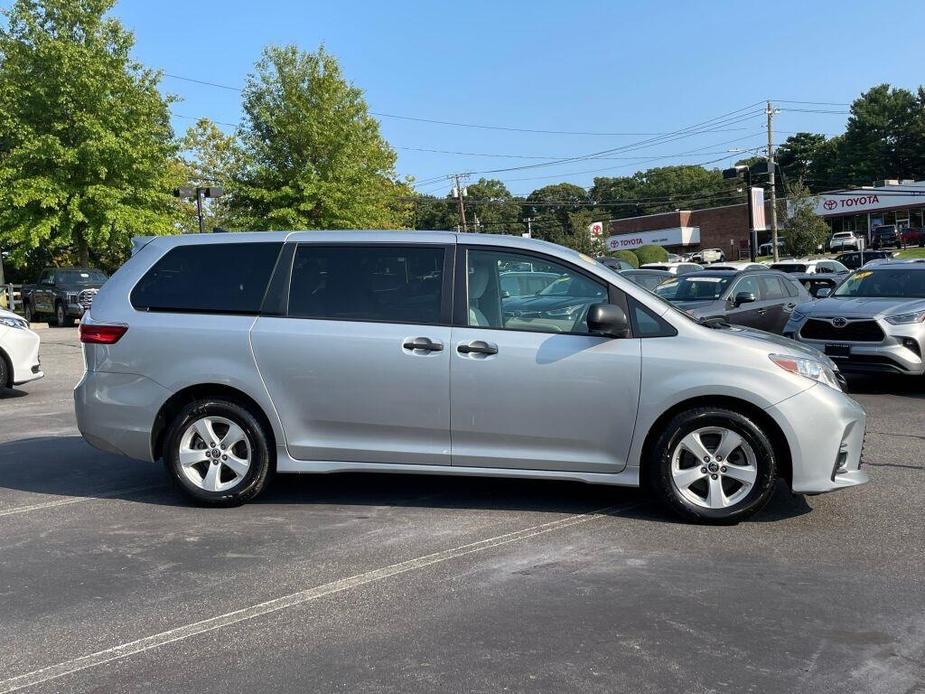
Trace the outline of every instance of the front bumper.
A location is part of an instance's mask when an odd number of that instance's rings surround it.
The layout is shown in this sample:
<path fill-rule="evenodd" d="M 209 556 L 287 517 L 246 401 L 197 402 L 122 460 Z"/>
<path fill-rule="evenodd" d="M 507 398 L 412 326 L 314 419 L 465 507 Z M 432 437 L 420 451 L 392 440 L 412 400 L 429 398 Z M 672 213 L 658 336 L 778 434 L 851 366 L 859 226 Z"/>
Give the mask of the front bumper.
<path fill-rule="evenodd" d="M 925 332 L 921 324 L 893 325 L 881 320 L 876 321 L 884 333 L 884 339 L 879 342 L 861 342 L 842 340 L 819 340 L 803 338 L 798 332 L 802 324 L 791 321 L 785 326 L 784 335 L 815 348 L 824 353 L 826 344 L 844 344 L 850 346 L 850 356 L 844 357 L 829 355 L 843 373 L 888 373 L 913 376 L 925 374 L 925 361 L 921 355 L 925 355 Z M 910 341 L 916 344 L 916 349 L 910 349 L 908 345 Z"/>
<path fill-rule="evenodd" d="M 151 436 L 155 419 L 161 407 L 171 394 L 167 389 L 148 378 L 134 374 L 87 371 L 74 390 L 75 410 L 78 428 L 85 439 L 92 445 L 103 450 L 121 454 L 131 458 L 153 461 Z"/>
<path fill-rule="evenodd" d="M 12 368 L 11 379 L 12 385 L 19 385 L 42 378 L 44 374 L 41 368 L 40 355 L 40 335 L 28 329 L 5 328 L 2 333 L 2 346 L 8 357 Z"/>
<path fill-rule="evenodd" d="M 823 385 L 816 385 L 766 410 L 784 431 L 790 448 L 792 463 L 792 490 L 797 493 L 822 493 L 866 483 L 869 477 L 860 468 L 866 418 L 865 412 L 859 404 L 843 393 Z"/>

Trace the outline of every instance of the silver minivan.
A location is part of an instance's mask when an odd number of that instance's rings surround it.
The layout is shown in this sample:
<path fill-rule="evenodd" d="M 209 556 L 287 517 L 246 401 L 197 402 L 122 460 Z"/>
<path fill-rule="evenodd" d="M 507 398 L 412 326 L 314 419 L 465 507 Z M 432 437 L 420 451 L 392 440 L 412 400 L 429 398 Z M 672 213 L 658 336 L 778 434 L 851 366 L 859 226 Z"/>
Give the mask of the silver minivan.
<path fill-rule="evenodd" d="M 767 502 L 780 478 L 796 493 L 816 494 L 860 484 L 868 479 L 859 468 L 865 421 L 863 409 L 843 392 L 835 365 L 818 351 L 786 339 L 710 321 L 699 322 L 588 257 L 553 244 L 515 237 L 439 232 L 312 232 L 193 235 L 139 239 L 133 257 L 106 283 L 79 327 L 87 371 L 74 391 L 78 424 L 85 439 L 101 449 L 148 461 L 163 460 L 171 478 L 198 503 L 236 505 L 257 496 L 273 473 L 388 472 L 542 478 L 651 488 L 659 499 L 687 519 L 729 523 L 749 517 Z M 512 295 L 502 289 L 502 275 L 526 267 L 556 276 L 535 296 Z"/>

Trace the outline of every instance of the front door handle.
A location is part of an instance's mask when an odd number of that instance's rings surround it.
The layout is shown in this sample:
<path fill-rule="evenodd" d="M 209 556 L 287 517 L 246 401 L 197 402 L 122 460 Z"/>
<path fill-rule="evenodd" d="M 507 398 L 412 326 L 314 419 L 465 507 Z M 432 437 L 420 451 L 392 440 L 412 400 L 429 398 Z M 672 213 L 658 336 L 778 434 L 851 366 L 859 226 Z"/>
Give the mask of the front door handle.
<path fill-rule="evenodd" d="M 403 344 L 403 348 L 412 351 L 419 350 L 431 352 L 443 351 L 443 345 L 441 342 L 432 340 L 426 337 L 418 337 L 413 339 L 407 339 Z"/>
<path fill-rule="evenodd" d="M 767 309 L 763 308 L 760 308 L 756 310 L 759 315 L 764 315 L 767 311 Z"/>
<path fill-rule="evenodd" d="M 466 344 L 460 344 L 457 349 L 458 352 L 462 354 L 477 354 L 494 355 L 498 353 L 498 347 L 492 344 L 481 340 L 477 340 Z"/>

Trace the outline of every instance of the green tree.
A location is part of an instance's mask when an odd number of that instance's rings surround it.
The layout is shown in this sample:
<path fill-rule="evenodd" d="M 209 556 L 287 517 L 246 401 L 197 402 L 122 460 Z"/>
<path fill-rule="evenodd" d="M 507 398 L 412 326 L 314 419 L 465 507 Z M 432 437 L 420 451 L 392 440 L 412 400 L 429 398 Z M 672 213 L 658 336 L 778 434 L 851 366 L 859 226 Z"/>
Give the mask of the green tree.
<path fill-rule="evenodd" d="M 521 234 L 524 228 L 521 218 L 521 205 L 511 194 L 502 181 L 495 179 L 481 179 L 477 182 L 467 186 L 466 208 L 467 220 L 470 230 L 478 230 L 485 233 Z"/>
<path fill-rule="evenodd" d="M 809 185 L 816 182 L 814 168 L 826 145 L 826 139 L 824 135 L 806 132 L 799 132 L 788 137 L 777 150 L 776 157 L 782 171 L 788 180 L 793 182 L 804 181 Z"/>
<path fill-rule="evenodd" d="M 593 204 L 584 188 L 570 183 L 560 183 L 542 187 L 532 192 L 523 204 L 523 216 L 533 218 L 534 237 L 566 245 L 573 245 L 577 239 L 569 243 L 575 229 L 570 215 L 583 209 L 590 209 Z M 583 234 L 587 234 L 586 228 Z"/>
<path fill-rule="evenodd" d="M 396 228 L 413 223 L 412 194 L 407 184 L 398 181 L 395 172 L 396 154 L 380 134 L 378 122 L 370 116 L 361 90 L 346 81 L 336 59 L 322 48 L 312 54 L 292 46 L 266 47 L 243 91 L 244 120 L 239 136 L 238 163 L 230 187 L 228 205 L 237 226 L 246 229 Z"/>
<path fill-rule="evenodd" d="M 916 94 L 906 89 L 896 89 L 887 84 L 881 84 L 867 91 L 852 103 L 851 112 L 843 138 L 840 142 L 837 173 L 851 183 L 870 183 L 878 179 L 895 178 L 925 178 L 925 92 L 921 87 Z"/>
<path fill-rule="evenodd" d="M 637 268 L 639 267 L 639 258 L 633 251 L 627 250 L 618 250 L 607 254 L 610 256 L 622 260 Z"/>
<path fill-rule="evenodd" d="M 786 253 L 797 257 L 806 256 L 817 252 L 819 248 L 824 242 L 830 231 L 828 226 L 823 219 L 815 214 L 813 202 L 809 190 L 803 185 L 799 183 L 790 184 L 787 194 L 790 213 L 785 225 L 784 249 Z"/>
<path fill-rule="evenodd" d="M 3 13 L 7 27 L 0 30 L 0 239 L 18 263 L 37 252 L 86 265 L 92 261 L 108 266 L 117 265 L 129 253 L 131 236 L 138 234 L 165 234 L 174 231 L 180 208 L 170 193 L 179 178 L 167 101 L 158 91 L 159 74 L 131 59 L 134 37 L 117 20 L 106 16 L 115 0 L 17 0 Z"/>
<path fill-rule="evenodd" d="M 195 186 L 221 186 L 230 191 L 233 172 L 236 164 L 236 139 L 234 135 L 227 135 L 212 121 L 206 118 L 202 118 L 189 128 L 180 143 L 182 163 L 185 167 L 184 176 L 185 183 Z M 234 224 L 228 210 L 229 197 L 223 196 L 207 200 L 205 212 L 205 228 L 210 229 L 217 227 L 228 228 Z M 183 226 L 186 231 L 198 231 L 195 202 L 182 201 L 186 213 Z"/>
<path fill-rule="evenodd" d="M 612 178 L 600 177 L 595 179 L 590 195 L 594 202 L 606 206 L 612 218 L 621 218 L 673 211 L 679 209 L 699 209 L 742 201 L 742 196 L 736 192 L 737 181 L 724 179 L 719 169 L 709 169 L 695 165 L 680 165 L 654 168 L 625 177 Z"/>

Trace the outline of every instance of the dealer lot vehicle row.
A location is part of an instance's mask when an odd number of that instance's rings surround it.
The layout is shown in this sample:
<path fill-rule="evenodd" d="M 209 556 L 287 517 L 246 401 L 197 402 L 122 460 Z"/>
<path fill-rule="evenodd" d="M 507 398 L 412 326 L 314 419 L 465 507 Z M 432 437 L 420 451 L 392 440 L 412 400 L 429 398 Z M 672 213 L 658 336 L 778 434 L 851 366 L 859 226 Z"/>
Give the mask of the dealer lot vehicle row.
<path fill-rule="evenodd" d="M 827 492 L 866 481 L 859 467 L 865 416 L 860 406 L 841 392 L 833 363 L 815 350 L 764 333 L 703 324 L 589 258 L 552 244 L 510 237 L 432 233 L 307 232 L 159 238 L 148 241 L 102 288 L 81 326 L 87 372 L 75 392 L 78 424 L 86 439 L 100 448 L 145 460 L 164 459 L 173 480 L 202 503 L 240 503 L 260 493 L 273 466 L 281 472 L 381 471 L 553 478 L 633 486 L 645 481 L 675 512 L 697 520 L 736 521 L 766 504 L 779 477 L 799 493 Z M 500 283 L 505 270 L 527 266 L 558 277 L 536 296 L 505 296 Z M 223 270 L 205 279 L 201 269 L 210 265 Z"/>

